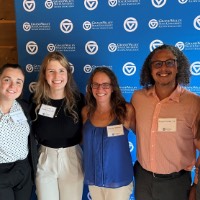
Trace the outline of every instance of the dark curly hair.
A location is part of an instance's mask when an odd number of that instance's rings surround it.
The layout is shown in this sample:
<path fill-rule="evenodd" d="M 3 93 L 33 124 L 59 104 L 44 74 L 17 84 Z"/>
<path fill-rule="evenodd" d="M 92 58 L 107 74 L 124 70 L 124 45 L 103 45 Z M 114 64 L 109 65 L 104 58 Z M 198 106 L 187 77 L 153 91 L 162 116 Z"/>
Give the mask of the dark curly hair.
<path fill-rule="evenodd" d="M 190 66 L 189 62 L 187 58 L 179 48 L 177 48 L 177 47 L 165 44 L 163 44 L 152 51 L 147 57 L 144 63 L 141 71 L 140 82 L 141 86 L 148 88 L 154 85 L 155 83 L 155 82 L 151 74 L 151 60 L 155 53 L 159 51 L 160 50 L 166 49 L 172 52 L 176 58 L 177 60 L 177 66 L 178 72 L 176 76 L 176 82 L 177 84 L 188 85 L 190 80 Z"/>
<path fill-rule="evenodd" d="M 119 121 L 121 123 L 125 120 L 126 116 L 126 102 L 123 96 L 122 95 L 117 79 L 117 78 L 112 70 L 107 67 L 98 67 L 96 68 L 95 68 L 90 77 L 88 81 L 87 87 L 86 98 L 87 105 L 88 109 L 88 118 L 90 118 L 94 113 L 96 109 L 97 103 L 96 105 L 96 100 L 93 95 L 91 85 L 93 82 L 93 78 L 95 74 L 99 72 L 104 73 L 108 76 L 111 82 L 112 87 L 113 91 L 111 95 L 110 103 L 112 107 L 111 110 L 111 115 L 113 114 Z"/>

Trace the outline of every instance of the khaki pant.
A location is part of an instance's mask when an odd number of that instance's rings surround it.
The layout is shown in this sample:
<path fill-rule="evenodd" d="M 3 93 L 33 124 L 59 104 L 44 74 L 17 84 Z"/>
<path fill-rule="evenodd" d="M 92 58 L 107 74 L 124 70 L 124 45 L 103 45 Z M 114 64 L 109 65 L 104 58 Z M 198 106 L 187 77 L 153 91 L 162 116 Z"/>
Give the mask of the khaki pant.
<path fill-rule="evenodd" d="M 40 147 L 40 154 L 37 168 L 36 181 L 36 191 L 38 200 L 82 200 L 83 185 L 83 181 L 82 158 L 82 151 L 79 145 L 74 146 L 66 148 L 60 148 L 56 149 L 43 146 Z"/>
<path fill-rule="evenodd" d="M 129 200 L 133 190 L 133 183 L 132 181 L 129 185 L 117 188 L 109 188 L 94 186 L 89 186 L 90 196 L 91 194 L 92 200 Z"/>

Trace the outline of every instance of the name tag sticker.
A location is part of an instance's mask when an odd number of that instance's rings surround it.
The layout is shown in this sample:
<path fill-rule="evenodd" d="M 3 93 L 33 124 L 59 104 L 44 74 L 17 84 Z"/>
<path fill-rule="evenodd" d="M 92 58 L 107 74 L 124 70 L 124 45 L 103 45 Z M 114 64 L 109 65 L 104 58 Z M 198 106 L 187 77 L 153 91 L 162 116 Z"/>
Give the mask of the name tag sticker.
<path fill-rule="evenodd" d="M 22 111 L 17 111 L 10 114 L 10 115 L 14 123 L 18 123 L 22 122 L 27 121 L 27 119 L 25 115 Z"/>
<path fill-rule="evenodd" d="M 158 131 L 161 132 L 176 132 L 177 128 L 177 119 L 175 118 L 159 118 L 158 121 Z"/>
<path fill-rule="evenodd" d="M 43 104 L 41 106 L 38 114 L 43 116 L 53 118 L 56 110 L 56 107 L 51 106 Z"/>
<path fill-rule="evenodd" d="M 122 124 L 119 125 L 107 126 L 107 136 L 109 137 L 113 137 L 117 136 L 124 135 L 124 132 Z"/>

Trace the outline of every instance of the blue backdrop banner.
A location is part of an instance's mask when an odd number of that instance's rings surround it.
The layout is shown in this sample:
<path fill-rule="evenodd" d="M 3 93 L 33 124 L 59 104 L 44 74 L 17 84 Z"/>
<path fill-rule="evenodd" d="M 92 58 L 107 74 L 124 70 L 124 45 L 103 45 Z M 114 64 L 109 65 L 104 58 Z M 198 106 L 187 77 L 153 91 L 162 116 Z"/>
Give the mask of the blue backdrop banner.
<path fill-rule="evenodd" d="M 58 51 L 62 52 L 68 59 L 73 70 L 74 77 L 81 91 L 85 93 L 86 84 L 92 70 L 99 66 L 106 66 L 112 69 L 117 75 L 121 90 L 127 101 L 130 101 L 131 96 L 135 89 L 140 89 L 139 80 L 141 67 L 146 57 L 150 51 L 164 43 L 176 46 L 188 57 L 191 64 L 190 69 L 192 75 L 190 85 L 186 88 L 195 93 L 200 94 L 200 8 L 200 0 L 95 0 L 15 0 L 15 4 L 17 31 L 18 56 L 19 64 L 25 68 L 26 72 L 25 97 L 27 98 L 32 91 L 38 76 L 38 72 L 43 59 L 49 52 Z M 134 164 L 136 157 L 136 146 L 134 133 L 130 132 L 129 136 L 130 146 L 130 150 Z M 91 198 L 85 185 L 83 197 L 83 200 L 90 200 Z M 133 195 L 129 199 L 131 200 L 135 199 Z"/>

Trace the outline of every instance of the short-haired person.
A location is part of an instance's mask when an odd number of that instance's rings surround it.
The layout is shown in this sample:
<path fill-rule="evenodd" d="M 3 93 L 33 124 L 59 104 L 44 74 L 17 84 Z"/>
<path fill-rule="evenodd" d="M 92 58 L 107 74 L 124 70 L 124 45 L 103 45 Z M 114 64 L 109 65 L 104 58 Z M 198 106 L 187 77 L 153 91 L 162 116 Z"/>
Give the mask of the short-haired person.
<path fill-rule="evenodd" d="M 83 123 L 83 136 L 84 162 L 85 184 L 89 186 L 89 189 L 92 200 L 129 200 L 133 189 L 133 169 L 132 160 L 129 148 L 128 135 L 130 129 L 134 130 L 135 125 L 134 118 L 134 110 L 131 104 L 126 102 L 122 95 L 115 75 L 113 71 L 106 67 L 96 67 L 90 77 L 88 82 L 86 96 L 86 101 L 87 105 L 82 109 Z"/>
<path fill-rule="evenodd" d="M 144 89 L 134 91 L 131 102 L 135 109 L 136 123 L 137 153 L 137 160 L 134 165 L 135 183 L 135 194 L 136 200 L 188 200 L 191 184 L 191 170 L 195 163 L 196 155 L 197 139 L 195 139 L 197 130 L 197 120 L 200 109 L 200 97 L 187 90 L 183 87 L 189 83 L 190 73 L 190 66 L 187 58 L 179 49 L 171 45 L 164 44 L 153 50 L 147 57 L 143 65 L 141 73 L 140 82 Z"/>
<path fill-rule="evenodd" d="M 58 52 L 50 52 L 44 59 L 40 68 L 39 77 L 33 99 L 32 117 L 33 121 L 32 126 L 35 134 L 40 145 L 39 154 L 40 152 L 37 169 L 36 178 L 36 192 L 38 200 L 82 200 L 83 182 L 82 155 L 82 150 L 79 144 L 82 139 L 82 126 L 81 111 L 84 104 L 84 96 L 79 93 L 73 78 L 72 70 L 68 61 L 62 53 Z"/>
<path fill-rule="evenodd" d="M 31 132 L 30 126 L 29 107 L 27 103 L 20 98 L 22 93 L 25 77 L 23 70 L 18 64 L 4 64 L 0 69 L 0 200 L 31 200 L 31 194 L 35 176 L 37 161 L 37 148 L 35 139 Z"/>

